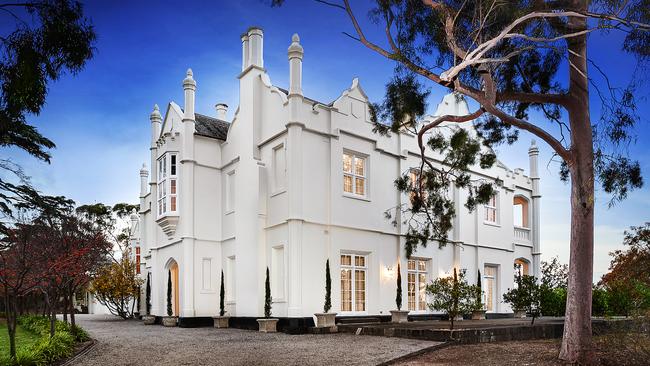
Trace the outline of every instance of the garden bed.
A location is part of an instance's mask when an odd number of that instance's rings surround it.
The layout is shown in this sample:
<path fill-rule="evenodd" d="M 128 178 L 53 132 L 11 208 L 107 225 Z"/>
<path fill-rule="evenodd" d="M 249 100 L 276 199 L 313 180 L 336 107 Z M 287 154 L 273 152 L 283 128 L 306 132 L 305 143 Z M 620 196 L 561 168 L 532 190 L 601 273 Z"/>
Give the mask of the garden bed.
<path fill-rule="evenodd" d="M 53 337 L 50 337 L 50 322 L 48 318 L 37 316 L 24 316 L 19 318 L 17 330 L 18 330 L 16 342 L 17 348 L 16 359 L 12 361 L 9 357 L 9 343 L 6 325 L 0 331 L 4 332 L 2 338 L 2 352 L 0 352 L 0 365 L 52 365 L 73 356 L 78 349 L 79 345 L 89 341 L 90 339 L 86 332 L 77 327 L 72 327 L 68 324 L 57 320 L 55 324 L 55 332 Z"/>

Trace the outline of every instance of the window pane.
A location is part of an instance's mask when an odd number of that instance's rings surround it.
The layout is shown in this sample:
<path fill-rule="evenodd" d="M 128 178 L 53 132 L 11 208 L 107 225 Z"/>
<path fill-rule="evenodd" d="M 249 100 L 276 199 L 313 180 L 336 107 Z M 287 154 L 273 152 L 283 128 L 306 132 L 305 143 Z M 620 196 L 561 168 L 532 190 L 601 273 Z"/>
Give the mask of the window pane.
<path fill-rule="evenodd" d="M 347 175 L 344 175 L 344 192 L 351 193 L 353 192 L 352 187 L 352 177 Z"/>
<path fill-rule="evenodd" d="M 408 273 L 408 284 L 407 288 L 408 298 L 408 310 L 416 310 L 415 303 L 415 285 L 416 287 L 415 280 L 416 278 L 414 273 Z"/>
<path fill-rule="evenodd" d="M 341 311 L 352 311 L 352 300 L 351 298 L 352 294 L 351 269 L 341 269 Z"/>
<path fill-rule="evenodd" d="M 365 160 L 364 158 L 355 157 L 355 174 L 360 176 L 364 176 L 364 172 Z"/>
<path fill-rule="evenodd" d="M 341 255 L 341 265 L 351 265 L 351 256 L 349 255 Z"/>
<path fill-rule="evenodd" d="M 163 156 L 162 164 L 163 178 L 166 177 L 167 173 L 167 168 L 166 170 L 167 164 L 167 160 L 166 156 L 167 155 Z"/>
<path fill-rule="evenodd" d="M 365 311 L 365 271 L 361 270 L 355 270 L 355 311 Z"/>
<path fill-rule="evenodd" d="M 425 295 L 426 281 L 426 274 L 424 273 L 420 273 L 418 278 L 419 292 L 419 302 L 418 306 L 419 310 L 425 310 L 426 308 L 426 299 Z"/>
<path fill-rule="evenodd" d="M 418 269 L 421 271 L 426 271 L 426 261 L 424 260 L 419 260 L 418 263 Z"/>
<path fill-rule="evenodd" d="M 176 155 L 171 155 L 171 175 L 174 176 L 176 175 Z"/>
<path fill-rule="evenodd" d="M 355 266 L 365 267 L 365 257 L 363 256 L 355 256 Z"/>
<path fill-rule="evenodd" d="M 170 194 L 176 194 L 176 179 L 171 179 L 170 182 Z"/>
<path fill-rule="evenodd" d="M 170 210 L 172 211 L 176 211 L 176 198 L 175 196 L 171 196 L 170 199 Z"/>
<path fill-rule="evenodd" d="M 407 263 L 408 269 L 409 270 L 415 270 L 415 260 L 408 260 L 408 265 Z"/>
<path fill-rule="evenodd" d="M 365 179 L 363 178 L 358 178 L 358 176 L 355 180 L 356 185 L 355 189 L 355 193 L 359 195 L 365 195 Z"/>
<path fill-rule="evenodd" d="M 163 199 L 162 201 L 163 207 L 163 212 L 167 212 L 167 209 L 166 200 Z"/>
<path fill-rule="evenodd" d="M 343 154 L 343 168 L 344 172 L 351 173 L 352 171 L 352 156 L 348 154 Z"/>

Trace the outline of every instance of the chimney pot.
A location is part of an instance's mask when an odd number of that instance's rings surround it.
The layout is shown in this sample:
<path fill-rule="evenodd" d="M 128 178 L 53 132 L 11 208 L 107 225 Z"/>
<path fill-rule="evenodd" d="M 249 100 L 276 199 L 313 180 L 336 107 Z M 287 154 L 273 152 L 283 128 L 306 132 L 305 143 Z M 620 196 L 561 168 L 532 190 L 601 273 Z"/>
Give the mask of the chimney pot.
<path fill-rule="evenodd" d="M 216 113 L 216 118 L 220 120 L 226 121 L 228 108 L 228 105 L 224 103 L 219 103 L 215 105 Z"/>

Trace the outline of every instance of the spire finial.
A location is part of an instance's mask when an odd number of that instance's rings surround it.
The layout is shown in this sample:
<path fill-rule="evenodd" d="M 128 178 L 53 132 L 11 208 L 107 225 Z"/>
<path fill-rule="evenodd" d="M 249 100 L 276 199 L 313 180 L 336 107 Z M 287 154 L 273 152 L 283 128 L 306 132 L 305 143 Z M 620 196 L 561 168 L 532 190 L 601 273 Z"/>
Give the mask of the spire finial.
<path fill-rule="evenodd" d="M 188 78 L 192 78 L 193 77 L 193 73 L 191 68 L 188 68 L 187 71 L 186 75 Z"/>
<path fill-rule="evenodd" d="M 296 33 L 295 32 L 292 36 L 292 42 L 298 43 L 300 42 L 300 38 L 298 34 Z"/>
<path fill-rule="evenodd" d="M 154 111 L 159 111 L 159 107 L 158 104 L 154 104 Z"/>

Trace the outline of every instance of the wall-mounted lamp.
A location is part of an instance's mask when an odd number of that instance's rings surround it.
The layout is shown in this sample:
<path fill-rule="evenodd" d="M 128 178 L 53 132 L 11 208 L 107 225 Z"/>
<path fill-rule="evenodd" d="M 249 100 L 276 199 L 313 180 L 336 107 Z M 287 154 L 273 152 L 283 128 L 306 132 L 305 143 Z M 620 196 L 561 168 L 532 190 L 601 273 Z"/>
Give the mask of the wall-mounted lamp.
<path fill-rule="evenodd" d="M 392 266 L 386 265 L 384 271 L 384 273 L 385 277 L 390 278 L 392 278 L 394 273 L 394 270 Z"/>

